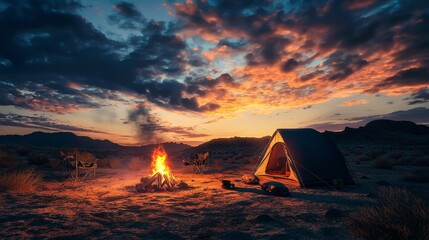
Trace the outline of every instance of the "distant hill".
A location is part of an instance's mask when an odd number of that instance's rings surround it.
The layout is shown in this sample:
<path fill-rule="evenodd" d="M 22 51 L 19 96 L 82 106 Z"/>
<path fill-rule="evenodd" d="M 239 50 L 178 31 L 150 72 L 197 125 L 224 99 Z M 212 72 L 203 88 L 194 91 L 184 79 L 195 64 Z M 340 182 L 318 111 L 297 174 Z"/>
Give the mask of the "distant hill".
<path fill-rule="evenodd" d="M 244 157 L 243 161 L 252 156 L 259 156 L 262 152 L 265 147 L 270 139 L 270 136 L 258 138 L 243 137 L 221 138 L 211 140 L 200 145 L 195 147 L 184 150 L 183 153 L 192 156 L 196 153 L 202 153 L 208 151 L 210 152 L 212 158 L 215 157 L 226 156 L 222 154 L 226 154 L 230 156 L 240 156 Z"/>
<path fill-rule="evenodd" d="M 140 147 L 131 147 L 119 145 L 108 140 L 101 140 L 95 139 L 85 136 L 78 136 L 70 132 L 58 132 L 54 133 L 35 132 L 25 135 L 4 135 L 0 136 L 0 145 L 27 145 L 35 147 L 64 148 L 73 148 L 93 150 L 118 150 L 134 152 L 148 151 L 152 151 L 156 144 L 145 145 Z M 190 145 L 179 143 L 168 142 L 163 144 L 166 150 L 171 152 L 178 151 L 191 147 Z"/>
<path fill-rule="evenodd" d="M 363 127 L 353 128 L 346 127 L 342 132 L 333 132 L 327 131 L 322 134 L 324 134 L 340 144 L 357 143 L 371 143 L 390 144 L 413 145 L 429 145 L 429 127 L 422 125 L 415 124 L 415 122 L 407 121 L 379 120 L 375 120 L 368 123 Z"/>
<path fill-rule="evenodd" d="M 429 127 L 408 121 L 376 120 L 370 122 L 363 127 L 355 128 L 346 127 L 342 132 L 334 132 L 326 131 L 323 134 L 329 137 L 339 144 L 379 143 L 384 144 L 419 145 L 429 145 Z M 157 144 L 153 144 L 136 147 L 123 146 L 112 142 L 108 140 L 99 140 L 84 136 L 78 136 L 73 133 L 67 132 L 48 133 L 40 132 L 35 132 L 27 135 L 6 135 L 0 136 L 0 145 L 28 145 L 36 147 L 67 148 L 73 148 L 99 150 L 119 150 L 125 153 L 151 152 Z M 260 154 L 268 142 L 271 137 L 267 136 L 259 138 L 238 137 L 213 139 L 196 147 L 192 147 L 186 144 L 170 142 L 162 143 L 167 152 L 176 152 L 180 151 L 186 154 L 192 154 L 205 151 L 216 152 L 237 152 L 250 155 L 253 154 Z"/>
<path fill-rule="evenodd" d="M 327 131 L 322 133 L 333 140 L 338 144 L 360 144 L 371 143 L 390 144 L 413 145 L 429 145 L 429 127 L 422 125 L 418 125 L 410 121 L 376 120 L 367 123 L 364 127 L 354 128 L 346 127 L 342 132 L 333 132 Z M 209 151 L 213 153 L 220 152 L 231 152 L 247 154 L 254 154 L 259 155 L 264 149 L 264 148 L 270 139 L 270 136 L 259 138 L 247 138 L 239 137 L 214 139 L 192 148 L 186 149 L 184 152 L 188 154 L 194 154 L 197 152 L 202 152 Z"/>

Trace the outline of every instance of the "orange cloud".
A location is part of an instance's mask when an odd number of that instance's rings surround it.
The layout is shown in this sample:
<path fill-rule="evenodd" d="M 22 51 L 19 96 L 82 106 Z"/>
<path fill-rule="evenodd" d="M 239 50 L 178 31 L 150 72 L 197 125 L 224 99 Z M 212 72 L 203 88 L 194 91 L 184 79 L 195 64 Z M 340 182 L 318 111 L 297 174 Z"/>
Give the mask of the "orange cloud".
<path fill-rule="evenodd" d="M 349 107 L 357 105 L 361 105 L 369 103 L 368 102 L 368 100 L 364 99 L 360 99 L 358 100 L 350 100 L 345 102 L 340 105 L 340 106 L 345 107 Z"/>

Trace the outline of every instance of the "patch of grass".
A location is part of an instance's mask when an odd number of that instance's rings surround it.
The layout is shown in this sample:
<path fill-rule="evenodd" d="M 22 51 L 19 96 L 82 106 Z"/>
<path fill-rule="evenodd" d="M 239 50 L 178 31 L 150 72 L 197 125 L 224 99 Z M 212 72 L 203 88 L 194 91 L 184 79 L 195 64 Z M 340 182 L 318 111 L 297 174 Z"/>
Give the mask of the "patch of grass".
<path fill-rule="evenodd" d="M 356 237 L 369 240 L 386 239 L 422 240 L 427 239 L 429 232 L 429 208 L 425 201 L 404 189 L 398 188 L 390 188 L 382 188 L 378 194 L 376 203 L 362 208 L 348 216 L 347 223 L 350 230 Z"/>
<path fill-rule="evenodd" d="M 402 180 L 411 182 L 424 183 L 428 183 L 429 181 L 429 171 L 421 170 L 414 170 L 416 171 L 406 172 L 401 178 Z"/>
<path fill-rule="evenodd" d="M 58 158 L 51 158 L 47 161 L 49 161 L 49 167 L 55 169 L 61 168 L 63 161 Z"/>
<path fill-rule="evenodd" d="M 18 147 L 16 151 L 19 154 L 23 156 L 27 156 L 32 150 L 32 147 L 27 145 L 23 145 L 19 147 Z"/>
<path fill-rule="evenodd" d="M 236 159 L 232 158 L 229 158 L 227 161 L 228 164 L 235 164 L 236 163 Z"/>
<path fill-rule="evenodd" d="M 403 165 L 407 164 L 407 160 L 404 155 L 404 154 L 400 152 L 397 152 L 390 154 L 389 157 L 392 161 L 394 164 L 395 165 Z"/>
<path fill-rule="evenodd" d="M 366 154 L 361 154 L 363 155 L 359 155 L 356 159 L 356 161 L 362 162 L 365 161 L 369 161 L 370 160 L 370 156 L 369 158 Z"/>
<path fill-rule="evenodd" d="M 415 166 L 429 166 L 429 157 L 425 156 L 420 156 L 422 157 L 418 157 L 413 160 L 412 163 Z"/>
<path fill-rule="evenodd" d="M 0 174 L 0 189 L 3 189 L 7 191 L 20 192 L 29 192 L 37 190 L 41 185 L 43 181 L 41 175 L 33 169 L 27 169 L 23 170 L 18 170 L 4 173 Z"/>
<path fill-rule="evenodd" d="M 378 158 L 374 160 L 373 165 L 375 168 L 384 169 L 391 169 L 393 167 L 393 163 L 391 161 L 387 160 L 382 157 L 378 157 Z"/>
<path fill-rule="evenodd" d="M 376 149 L 371 151 L 370 152 L 369 150 L 368 155 L 370 159 L 375 159 L 380 157 L 385 154 L 380 150 Z"/>
<path fill-rule="evenodd" d="M 95 156 L 92 153 L 78 150 L 79 149 L 73 149 L 66 155 L 72 155 L 76 156 L 77 160 L 82 161 L 80 162 L 85 162 L 89 163 L 94 161 L 95 160 Z"/>
<path fill-rule="evenodd" d="M 17 166 L 18 165 L 18 161 L 17 161 L 16 157 L 9 153 L 3 150 L 0 150 L 0 168 L 12 168 Z"/>

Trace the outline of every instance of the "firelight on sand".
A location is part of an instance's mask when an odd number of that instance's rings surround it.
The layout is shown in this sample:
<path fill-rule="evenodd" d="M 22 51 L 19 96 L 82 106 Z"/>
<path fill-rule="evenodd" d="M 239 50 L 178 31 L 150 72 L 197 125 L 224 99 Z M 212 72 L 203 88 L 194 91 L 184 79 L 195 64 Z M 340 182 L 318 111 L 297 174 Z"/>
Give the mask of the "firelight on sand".
<path fill-rule="evenodd" d="M 141 183 L 136 185 L 136 189 L 138 192 L 159 191 L 170 191 L 176 189 L 183 189 L 189 187 L 186 183 L 175 178 L 171 172 L 170 169 L 166 163 L 167 157 L 168 156 L 165 150 L 162 145 L 157 146 L 152 153 L 152 176 L 141 177 Z"/>

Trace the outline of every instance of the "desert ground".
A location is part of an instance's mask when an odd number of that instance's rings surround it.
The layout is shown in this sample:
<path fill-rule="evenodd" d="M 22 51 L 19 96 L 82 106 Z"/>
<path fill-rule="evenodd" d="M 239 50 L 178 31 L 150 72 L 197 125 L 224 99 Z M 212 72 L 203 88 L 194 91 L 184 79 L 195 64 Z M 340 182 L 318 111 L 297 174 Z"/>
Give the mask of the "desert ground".
<path fill-rule="evenodd" d="M 426 177 L 429 170 L 427 166 L 417 166 L 406 163 L 419 156 L 421 149 L 401 150 L 401 155 L 388 154 L 382 153 L 385 159 L 402 159 L 403 161 L 392 166 L 377 168 L 374 160 L 369 159 L 377 154 L 377 150 L 366 151 L 352 146 L 342 146 L 341 148 L 354 174 L 359 182 L 359 186 L 346 186 L 340 192 L 327 187 L 323 188 L 304 189 L 296 186 L 288 186 L 291 193 L 291 197 L 280 197 L 268 195 L 257 185 L 246 185 L 239 180 L 242 175 L 253 171 L 254 163 L 243 163 L 248 161 L 239 157 L 233 158 L 241 161 L 222 162 L 214 156 L 205 174 L 194 174 L 191 167 L 182 166 L 180 156 L 170 159 L 170 166 L 175 177 L 187 183 L 191 188 L 169 192 L 154 192 L 138 193 L 134 187 L 142 177 L 150 174 L 150 162 L 143 163 L 141 169 L 109 168 L 98 168 L 96 177 L 78 181 L 68 180 L 60 169 L 47 166 L 36 166 L 36 171 L 43 176 L 43 184 L 36 190 L 29 192 L 1 191 L 0 196 L 0 221 L 2 228 L 0 239 L 21 239 L 25 238 L 50 239 L 62 238 L 103 239 L 354 239 L 347 227 L 347 216 L 361 207 L 374 202 L 379 187 L 393 186 L 405 188 L 416 193 L 424 199 L 428 199 L 429 185 L 424 181 L 405 181 L 404 176 L 408 173 L 424 171 Z M 236 190 L 221 189 L 221 179 L 227 179 L 236 184 Z"/>

